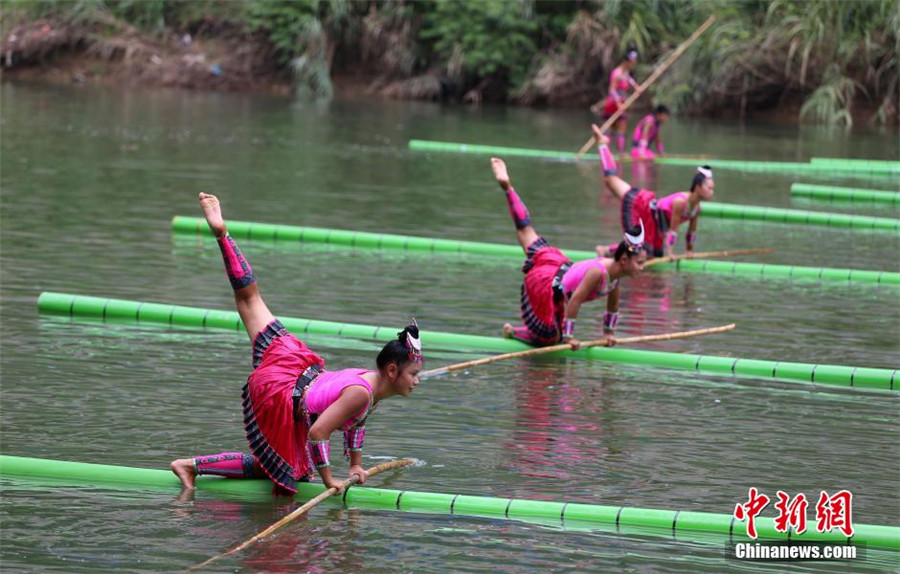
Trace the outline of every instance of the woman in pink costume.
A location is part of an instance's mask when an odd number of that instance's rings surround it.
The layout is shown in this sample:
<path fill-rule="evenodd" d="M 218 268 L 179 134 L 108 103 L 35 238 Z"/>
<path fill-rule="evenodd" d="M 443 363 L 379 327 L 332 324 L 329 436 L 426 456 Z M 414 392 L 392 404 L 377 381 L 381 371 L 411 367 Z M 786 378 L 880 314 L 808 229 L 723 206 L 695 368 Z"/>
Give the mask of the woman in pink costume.
<path fill-rule="evenodd" d="M 664 154 L 664 148 L 662 139 L 660 133 L 660 127 L 668 121 L 669 115 L 669 109 L 663 105 L 658 105 L 653 112 L 647 115 L 637 124 L 633 134 L 633 138 L 631 154 L 632 159 L 639 160 L 648 160 L 653 159 L 657 156 L 648 148 L 651 144 L 655 145 L 657 152 L 660 156 Z"/>
<path fill-rule="evenodd" d="M 628 91 L 639 87 L 635 80 L 631 77 L 631 72 L 636 64 L 638 56 L 637 51 L 632 49 L 627 52 L 621 64 L 612 70 L 609 80 L 608 95 L 603 102 L 602 115 L 604 120 L 611 118 L 625 102 L 628 98 Z M 623 112 L 613 125 L 613 130 L 616 134 L 616 141 L 619 152 L 626 152 L 627 114 Z M 597 112 L 599 107 L 599 102 L 592 107 L 592 111 Z"/>
<path fill-rule="evenodd" d="M 617 176 L 618 167 L 608 146 L 609 138 L 603 134 L 598 126 L 593 125 L 592 130 L 599 143 L 598 149 L 605 187 L 621 202 L 621 220 L 623 228 L 627 229 L 639 222 L 643 225 L 645 236 L 644 246 L 651 257 L 672 256 L 678 236 L 677 230 L 683 222 L 690 221 L 686 237 L 686 246 L 688 257 L 692 254 L 697 238 L 698 219 L 700 214 L 700 201 L 712 199 L 714 192 L 714 183 L 712 171 L 709 166 L 699 167 L 692 180 L 690 192 L 678 192 L 659 199 L 653 191 L 635 188 Z M 607 254 L 613 246 L 606 247 L 600 246 L 597 251 Z"/>
<path fill-rule="evenodd" d="M 618 307 L 620 294 L 619 279 L 624 276 L 632 276 L 640 272 L 642 266 L 643 230 L 639 227 L 626 231 L 623 241 L 619 243 L 612 258 L 595 258 L 573 264 L 563 253 L 537 234 L 531 223 L 529 212 L 511 185 L 505 164 L 501 159 L 491 158 L 491 165 L 495 178 L 505 194 L 511 216 L 515 225 L 518 240 L 527 258 L 522 269 L 525 276 L 521 291 L 521 309 L 524 325 L 515 327 L 509 324 L 503 326 L 503 335 L 508 338 L 514 338 L 535 346 L 546 346 L 564 342 L 569 342 L 574 350 L 582 345 L 574 336 L 575 323 L 582 304 L 603 297 L 607 297 L 607 310 L 603 317 L 604 333 L 610 345 L 614 344 L 613 334 L 618 321 Z"/>
<path fill-rule="evenodd" d="M 254 369 L 243 389 L 244 426 L 251 453 L 229 452 L 175 460 L 170 466 L 186 488 L 194 488 L 195 476 L 207 474 L 238 478 L 268 478 L 274 482 L 276 494 L 294 494 L 297 482 L 310 480 L 313 468 L 318 471 L 325 486 L 343 490 L 342 485 L 331 473 L 329 436 L 340 428 L 344 435 L 344 453 L 350 462 L 349 475 L 359 475 L 361 484 L 368 478 L 361 459 L 367 417 L 383 399 L 396 395 L 409 396 L 417 386 L 423 359 L 417 325 L 408 326 L 383 348 L 376 359 L 377 369 L 349 369 L 326 371 L 322 359 L 288 331 L 270 312 L 261 296 L 251 267 L 227 231 L 218 200 L 214 195 L 199 193 L 200 203 L 207 221 L 220 247 L 240 317 L 252 341 L 252 360 Z"/>

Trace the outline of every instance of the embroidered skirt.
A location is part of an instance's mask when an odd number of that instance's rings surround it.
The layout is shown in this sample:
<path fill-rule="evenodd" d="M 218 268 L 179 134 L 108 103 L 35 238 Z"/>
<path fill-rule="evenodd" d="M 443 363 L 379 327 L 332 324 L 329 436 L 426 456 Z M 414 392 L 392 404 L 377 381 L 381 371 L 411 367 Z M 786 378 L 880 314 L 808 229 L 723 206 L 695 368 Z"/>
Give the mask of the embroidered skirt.
<path fill-rule="evenodd" d="M 253 352 L 255 369 L 244 386 L 242 395 L 245 432 L 251 451 L 268 477 L 281 489 L 293 493 L 297 492 L 296 481 L 312 473 L 306 447 L 308 427 L 304 419 L 295 420 L 293 394 L 298 379 L 310 365 L 324 365 L 324 361 L 302 342 L 288 332 L 279 321 L 275 320 L 258 334 L 254 341 Z"/>
<path fill-rule="evenodd" d="M 523 322 L 539 347 L 557 343 L 561 338 L 565 309 L 565 302 L 561 291 L 554 288 L 554 280 L 562 266 L 571 264 L 570 260 L 558 249 L 549 245 L 545 238 L 541 237 L 528 247 L 528 256 L 522 270 L 526 275 L 521 288 L 521 309 Z"/>

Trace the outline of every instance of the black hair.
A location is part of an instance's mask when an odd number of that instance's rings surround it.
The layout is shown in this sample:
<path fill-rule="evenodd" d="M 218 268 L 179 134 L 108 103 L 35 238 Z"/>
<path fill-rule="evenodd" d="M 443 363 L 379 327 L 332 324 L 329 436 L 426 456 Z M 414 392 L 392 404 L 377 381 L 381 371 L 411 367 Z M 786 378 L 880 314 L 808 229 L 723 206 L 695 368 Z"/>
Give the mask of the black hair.
<path fill-rule="evenodd" d="M 668 107 L 662 104 L 659 105 L 658 104 L 654 110 L 655 115 L 656 114 L 670 114 L 670 111 Z"/>
<path fill-rule="evenodd" d="M 618 245 L 614 254 L 614 261 L 621 261 L 624 257 L 631 258 L 638 254 L 638 253 L 631 251 L 627 242 L 623 239 Z M 640 234 L 641 230 L 640 226 L 633 226 L 626 231 L 630 235 L 636 236 Z"/>
<path fill-rule="evenodd" d="M 702 185 L 707 178 L 707 177 L 698 171 L 697 171 L 693 177 L 690 189 L 691 193 L 697 187 Z M 710 170 L 712 169 L 709 165 L 705 165 L 701 167 L 706 170 Z"/>
<path fill-rule="evenodd" d="M 623 61 L 632 61 L 629 57 L 630 52 L 634 52 L 639 57 L 639 53 L 635 45 L 627 49 L 626 50 L 622 57 Z"/>
<path fill-rule="evenodd" d="M 397 338 L 390 341 L 385 345 L 377 356 L 376 363 L 379 370 L 384 369 L 388 364 L 392 363 L 397 364 L 402 369 L 407 363 L 412 362 L 409 349 L 407 346 L 407 340 L 409 335 L 415 338 L 419 338 L 419 330 L 417 325 L 412 324 L 407 326 L 399 333 Z"/>

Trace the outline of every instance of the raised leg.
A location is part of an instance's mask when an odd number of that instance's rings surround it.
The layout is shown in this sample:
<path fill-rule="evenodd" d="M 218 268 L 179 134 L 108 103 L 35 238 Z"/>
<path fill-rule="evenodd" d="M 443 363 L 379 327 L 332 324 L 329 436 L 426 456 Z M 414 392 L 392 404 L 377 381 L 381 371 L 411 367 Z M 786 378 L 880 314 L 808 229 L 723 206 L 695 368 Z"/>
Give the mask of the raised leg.
<path fill-rule="evenodd" d="M 526 255 L 529 246 L 536 241 L 539 237 L 531 223 L 530 215 L 524 203 L 512 187 L 505 164 L 501 159 L 491 158 L 491 167 L 496 180 L 505 193 L 510 213 L 516 228 L 517 239 Z"/>
<path fill-rule="evenodd" d="M 252 342 L 256 335 L 275 319 L 260 295 L 257 283 L 251 267 L 234 241 L 229 235 L 222 215 L 219 201 L 216 196 L 200 192 L 199 197 L 201 208 L 209 226 L 216 238 L 223 256 L 226 272 L 233 288 L 236 307 L 247 332 Z"/>
<path fill-rule="evenodd" d="M 621 201 L 626 193 L 631 189 L 631 186 L 617 175 L 618 167 L 612 152 L 609 148 L 609 138 L 601 132 L 600 127 L 593 123 L 592 130 L 595 139 L 599 142 L 598 151 L 599 157 L 603 174 L 604 185 L 615 197 Z"/>
<path fill-rule="evenodd" d="M 616 144 L 619 152 L 626 152 L 626 143 L 627 121 L 625 118 L 621 118 L 616 121 L 615 127 L 616 137 Z"/>

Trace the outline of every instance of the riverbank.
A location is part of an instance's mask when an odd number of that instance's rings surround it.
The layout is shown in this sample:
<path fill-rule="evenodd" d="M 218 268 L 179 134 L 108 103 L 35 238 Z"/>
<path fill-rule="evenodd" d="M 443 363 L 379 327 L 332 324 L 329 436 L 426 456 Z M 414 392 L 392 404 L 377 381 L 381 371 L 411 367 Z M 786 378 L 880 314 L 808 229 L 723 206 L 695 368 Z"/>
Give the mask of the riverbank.
<path fill-rule="evenodd" d="M 291 76 L 274 62 L 271 45 L 264 36 L 226 27 L 197 39 L 189 33 L 160 35 L 145 33 L 120 21 L 109 21 L 101 27 L 56 19 L 40 19 L 17 26 L 4 35 L 1 42 L 3 79 L 43 80 L 61 84 L 91 83 L 143 87 L 166 87 L 218 91 L 257 91 L 288 94 L 292 91 Z"/>
<path fill-rule="evenodd" d="M 73 5 L 35 2 L 3 18 L 0 58 L 3 78 L 227 91 L 258 91 L 318 98 L 361 93 L 365 96 L 478 104 L 487 103 L 544 107 L 587 107 L 605 94 L 607 74 L 617 65 L 624 46 L 636 46 L 641 54 L 634 76 L 646 79 L 655 65 L 687 37 L 704 14 L 693 3 L 684 15 L 677 2 L 621 7 L 563 2 L 533 5 L 531 11 L 512 9 L 519 4 L 490 1 L 479 2 L 398 4 L 390 2 L 336 4 L 301 1 L 232 3 L 201 0 L 185 3 L 89 3 L 79 12 Z M 889 2 L 839 4 L 813 0 L 805 12 L 790 3 L 772 3 L 767 10 L 744 4 L 714 10 L 718 22 L 643 97 L 636 110 L 664 102 L 679 115 L 852 125 L 897 123 L 900 82 L 894 46 L 896 31 L 888 25 L 892 8 Z M 841 44 L 816 40 L 815 29 L 840 26 Z"/>

